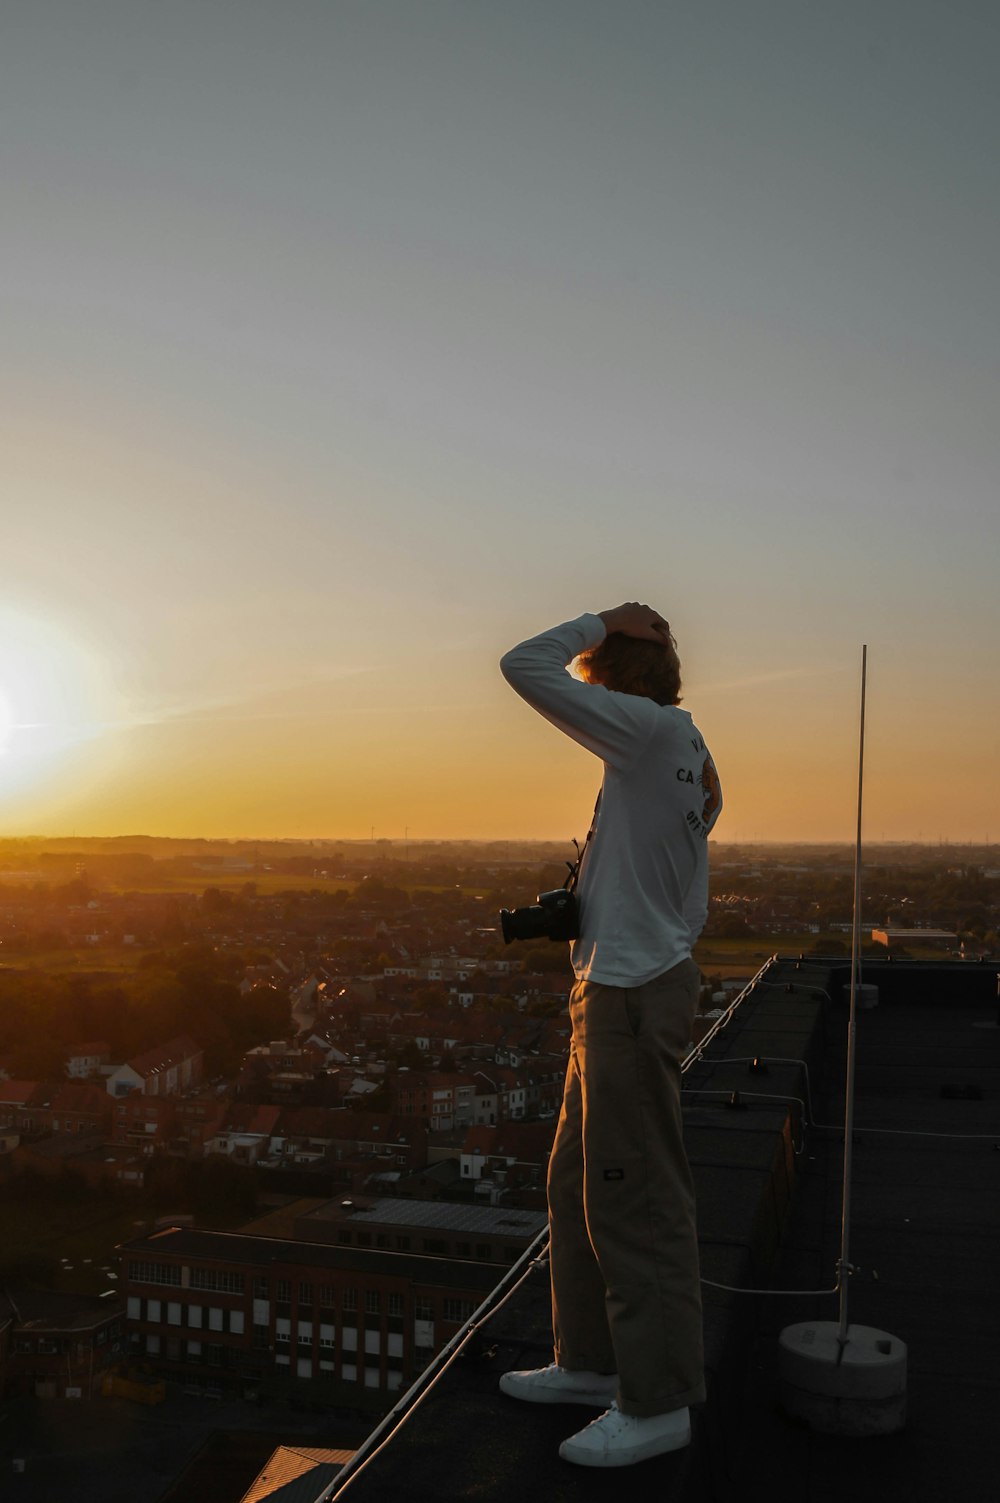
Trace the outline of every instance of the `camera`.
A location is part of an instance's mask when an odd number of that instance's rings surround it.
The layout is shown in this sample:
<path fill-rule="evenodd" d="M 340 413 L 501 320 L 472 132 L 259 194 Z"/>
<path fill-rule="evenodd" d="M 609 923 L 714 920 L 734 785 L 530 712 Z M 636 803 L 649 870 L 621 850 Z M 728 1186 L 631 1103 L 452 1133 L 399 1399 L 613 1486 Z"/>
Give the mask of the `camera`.
<path fill-rule="evenodd" d="M 509 944 L 513 941 L 546 938 L 553 941 L 573 940 L 579 937 L 579 908 L 575 892 L 566 887 L 539 894 L 534 904 L 511 910 L 504 908 L 499 911 L 504 944 Z"/>

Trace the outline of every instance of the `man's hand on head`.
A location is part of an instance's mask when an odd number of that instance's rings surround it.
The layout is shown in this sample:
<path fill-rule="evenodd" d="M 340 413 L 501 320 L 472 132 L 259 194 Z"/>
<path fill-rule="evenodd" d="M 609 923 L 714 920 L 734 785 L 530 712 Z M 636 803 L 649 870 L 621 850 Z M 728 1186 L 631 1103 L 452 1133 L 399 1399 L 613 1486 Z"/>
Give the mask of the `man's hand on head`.
<path fill-rule="evenodd" d="M 616 607 L 598 613 L 605 625 L 608 636 L 615 632 L 638 639 L 655 641 L 664 644 L 670 641 L 669 623 L 652 607 L 636 602 L 628 602 Z"/>

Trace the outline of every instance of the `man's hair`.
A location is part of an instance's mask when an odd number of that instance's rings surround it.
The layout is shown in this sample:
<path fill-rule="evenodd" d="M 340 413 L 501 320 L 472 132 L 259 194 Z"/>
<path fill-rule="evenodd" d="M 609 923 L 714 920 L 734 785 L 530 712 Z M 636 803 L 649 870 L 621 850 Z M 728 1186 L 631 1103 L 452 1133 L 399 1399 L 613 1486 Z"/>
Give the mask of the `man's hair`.
<path fill-rule="evenodd" d="M 650 698 L 660 705 L 677 705 L 680 701 L 681 676 L 676 644 L 671 634 L 662 644 L 613 631 L 596 647 L 580 655 L 576 664 L 579 674 L 586 682 L 602 685 L 610 690 Z"/>

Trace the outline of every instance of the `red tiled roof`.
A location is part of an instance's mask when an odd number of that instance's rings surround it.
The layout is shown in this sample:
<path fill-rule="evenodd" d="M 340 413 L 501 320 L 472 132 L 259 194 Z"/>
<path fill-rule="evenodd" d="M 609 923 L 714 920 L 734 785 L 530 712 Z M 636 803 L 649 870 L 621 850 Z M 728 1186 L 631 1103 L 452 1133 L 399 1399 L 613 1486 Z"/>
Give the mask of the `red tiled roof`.
<path fill-rule="evenodd" d="M 97 1084 L 87 1081 L 77 1081 L 62 1085 L 53 1096 L 51 1104 L 54 1111 L 94 1113 L 109 1110 L 112 1103 L 107 1091 Z"/>
<path fill-rule="evenodd" d="M 145 1077 L 159 1072 L 202 1053 L 200 1047 L 189 1035 L 181 1035 L 138 1056 L 134 1057 L 127 1062 L 135 1072 Z"/>
<path fill-rule="evenodd" d="M 280 1446 L 271 1456 L 263 1469 L 239 1503 L 263 1503 L 280 1493 L 284 1494 L 291 1484 L 303 1477 L 310 1476 L 309 1497 L 318 1497 L 325 1487 L 353 1455 L 352 1451 L 326 1448 L 309 1448 L 298 1446 Z"/>
<path fill-rule="evenodd" d="M 252 1135 L 270 1135 L 282 1114 L 282 1107 L 269 1105 L 248 1106 L 243 1105 L 231 1110 L 226 1117 L 223 1132 L 238 1133 Z"/>
<path fill-rule="evenodd" d="M 25 1105 L 29 1103 L 35 1104 L 33 1100 L 35 1093 L 43 1093 L 43 1087 L 38 1082 L 28 1081 L 9 1080 L 0 1082 L 0 1105 Z"/>

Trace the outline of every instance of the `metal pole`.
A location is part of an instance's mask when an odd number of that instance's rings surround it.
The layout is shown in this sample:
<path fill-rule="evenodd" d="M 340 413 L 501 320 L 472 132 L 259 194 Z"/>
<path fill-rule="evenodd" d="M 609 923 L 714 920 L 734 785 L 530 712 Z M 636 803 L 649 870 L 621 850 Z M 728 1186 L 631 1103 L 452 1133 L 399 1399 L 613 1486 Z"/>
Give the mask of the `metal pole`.
<path fill-rule="evenodd" d="M 862 655 L 856 845 L 854 872 L 854 894 L 846 1082 L 841 1243 L 839 1263 L 840 1308 L 838 1339 L 841 1358 L 848 1339 L 848 1306 L 850 1214 L 856 1027 L 856 1001 L 860 964 L 861 880 L 862 820 L 867 655 L 867 646 L 863 644 Z"/>

